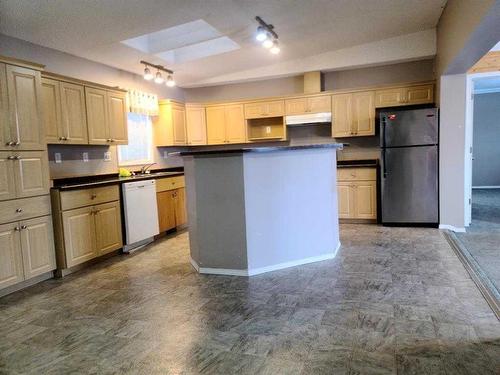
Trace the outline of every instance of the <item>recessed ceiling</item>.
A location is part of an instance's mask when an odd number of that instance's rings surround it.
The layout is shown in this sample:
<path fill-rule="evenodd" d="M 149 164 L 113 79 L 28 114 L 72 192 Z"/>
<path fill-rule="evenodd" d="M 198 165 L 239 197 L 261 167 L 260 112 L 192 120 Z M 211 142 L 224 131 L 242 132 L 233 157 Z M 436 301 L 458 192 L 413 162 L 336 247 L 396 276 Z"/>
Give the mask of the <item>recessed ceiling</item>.
<path fill-rule="evenodd" d="M 61 1 L 57 0 L 32 1 L 2 0 L 0 4 L 0 33 L 52 48 L 138 74 L 142 73 L 141 59 L 164 65 L 175 71 L 175 79 L 181 87 L 217 83 L 232 81 L 258 79 L 262 71 L 266 77 L 295 74 L 288 67 L 302 61 L 301 68 L 305 71 L 313 68 L 316 55 L 326 64 L 320 65 L 326 69 L 330 60 L 332 69 L 339 69 L 339 61 L 345 61 L 344 68 L 356 60 L 350 48 L 356 46 L 376 47 L 375 42 L 409 34 L 426 36 L 426 44 L 433 41 L 423 31 L 435 28 L 446 0 L 234 0 L 110 0 L 95 2 L 84 0 Z M 254 33 L 257 25 L 254 18 L 257 14 L 275 26 L 280 38 L 281 53 L 273 56 L 254 41 Z M 423 53 L 399 57 L 400 60 L 426 58 Z M 416 52 L 423 41 L 412 38 L 412 43 L 417 43 Z M 335 62 L 328 53 L 334 51 L 347 51 L 335 54 Z M 351 60 L 342 59 L 351 52 Z M 373 60 L 365 59 L 371 63 L 377 63 Z M 391 59 L 398 61 L 395 54 Z"/>

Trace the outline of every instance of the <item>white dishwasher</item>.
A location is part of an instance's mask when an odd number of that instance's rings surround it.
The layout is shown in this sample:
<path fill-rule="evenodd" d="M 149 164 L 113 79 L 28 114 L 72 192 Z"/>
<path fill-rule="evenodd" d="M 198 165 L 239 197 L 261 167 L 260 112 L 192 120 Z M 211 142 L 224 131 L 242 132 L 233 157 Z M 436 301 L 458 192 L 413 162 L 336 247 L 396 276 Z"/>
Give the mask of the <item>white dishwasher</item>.
<path fill-rule="evenodd" d="M 122 185 L 124 208 L 126 243 L 123 249 L 124 252 L 129 252 L 137 249 L 153 241 L 155 235 L 159 234 L 159 230 L 158 213 L 156 195 L 156 181 L 152 179 L 125 183 Z"/>

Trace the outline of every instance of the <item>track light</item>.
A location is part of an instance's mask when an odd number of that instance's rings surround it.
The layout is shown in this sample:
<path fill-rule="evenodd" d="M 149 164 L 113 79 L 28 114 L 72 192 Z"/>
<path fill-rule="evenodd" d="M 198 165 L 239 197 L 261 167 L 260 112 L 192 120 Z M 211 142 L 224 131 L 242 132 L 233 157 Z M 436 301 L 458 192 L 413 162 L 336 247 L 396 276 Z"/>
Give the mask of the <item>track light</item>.
<path fill-rule="evenodd" d="M 163 84 L 165 81 L 160 71 L 167 73 L 168 75 L 166 81 L 166 85 L 170 87 L 175 86 L 175 82 L 173 76 L 173 71 L 164 67 L 160 65 L 153 64 L 146 61 L 140 61 L 141 64 L 145 65 L 144 74 L 143 76 L 145 80 L 152 80 L 154 77 L 154 82 L 158 84 Z M 156 75 L 153 75 L 149 68 L 150 67 L 157 69 Z"/>
<path fill-rule="evenodd" d="M 255 35 L 257 41 L 261 42 L 263 47 L 270 50 L 271 54 L 277 54 L 281 51 L 278 42 L 278 34 L 274 30 L 274 25 L 268 24 L 264 21 L 259 16 L 255 17 L 255 18 L 259 25 L 257 28 L 256 37 Z"/>
<path fill-rule="evenodd" d="M 258 26 L 257 30 L 256 39 L 257 41 L 262 42 L 268 38 L 267 32 L 264 27 L 260 26 Z"/>
<path fill-rule="evenodd" d="M 146 66 L 144 70 L 144 78 L 145 80 L 149 80 L 153 79 L 153 75 L 148 67 Z"/>
<path fill-rule="evenodd" d="M 175 82 L 172 76 L 172 75 L 169 74 L 166 81 L 166 85 L 169 87 L 174 87 L 176 83 Z"/>
<path fill-rule="evenodd" d="M 277 40 L 274 40 L 272 43 L 272 48 L 271 46 L 270 52 L 274 54 L 279 54 L 280 50 L 280 48 Z"/>
<path fill-rule="evenodd" d="M 159 70 L 156 74 L 154 81 L 154 82 L 158 84 L 162 84 L 164 81 L 164 80 Z"/>

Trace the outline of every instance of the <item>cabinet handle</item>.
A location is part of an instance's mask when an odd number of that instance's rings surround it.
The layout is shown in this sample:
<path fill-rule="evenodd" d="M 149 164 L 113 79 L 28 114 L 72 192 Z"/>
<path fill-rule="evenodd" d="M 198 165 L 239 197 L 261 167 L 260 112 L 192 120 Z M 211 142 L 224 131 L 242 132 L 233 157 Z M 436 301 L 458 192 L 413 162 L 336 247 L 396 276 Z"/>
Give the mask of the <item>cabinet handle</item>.
<path fill-rule="evenodd" d="M 8 146 L 13 146 L 14 144 L 14 142 L 10 141 L 8 143 L 7 141 L 5 145 Z"/>
<path fill-rule="evenodd" d="M 22 158 L 18 155 L 14 156 L 13 155 L 13 159 L 15 160 L 19 160 Z"/>
<path fill-rule="evenodd" d="M 110 139 L 110 142 L 115 142 L 115 139 Z"/>
<path fill-rule="evenodd" d="M 20 145 L 20 141 L 16 141 L 14 144 L 15 146 L 19 146 Z"/>
<path fill-rule="evenodd" d="M 16 213 L 22 213 L 23 211 L 23 209 L 21 208 L 17 208 L 16 211 Z"/>
<path fill-rule="evenodd" d="M 60 142 L 61 141 L 64 140 L 64 137 L 59 137 Z"/>
<path fill-rule="evenodd" d="M 64 142 L 65 141 L 69 139 L 67 137 L 63 137 Z"/>
<path fill-rule="evenodd" d="M 14 229 L 15 231 L 19 231 L 22 229 L 19 227 L 15 227 Z"/>
<path fill-rule="evenodd" d="M 91 197 L 92 200 L 96 198 L 98 196 L 96 194 L 92 194 Z"/>
<path fill-rule="evenodd" d="M 13 156 L 9 156 L 8 155 L 7 160 L 13 160 L 16 158 Z"/>
<path fill-rule="evenodd" d="M 23 230 L 27 229 L 27 226 L 26 225 L 22 225 L 21 228 Z"/>

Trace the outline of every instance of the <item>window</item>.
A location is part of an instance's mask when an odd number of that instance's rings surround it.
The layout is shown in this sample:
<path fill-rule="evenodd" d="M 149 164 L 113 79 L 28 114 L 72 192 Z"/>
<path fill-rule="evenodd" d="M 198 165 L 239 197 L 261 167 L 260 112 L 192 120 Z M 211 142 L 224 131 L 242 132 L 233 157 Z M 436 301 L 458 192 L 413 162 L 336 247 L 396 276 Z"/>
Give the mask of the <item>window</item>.
<path fill-rule="evenodd" d="M 128 137 L 129 141 L 128 145 L 118 145 L 118 161 L 120 166 L 140 165 L 154 162 L 153 157 L 153 146 L 152 123 L 150 116 L 134 113 L 128 113 Z"/>

